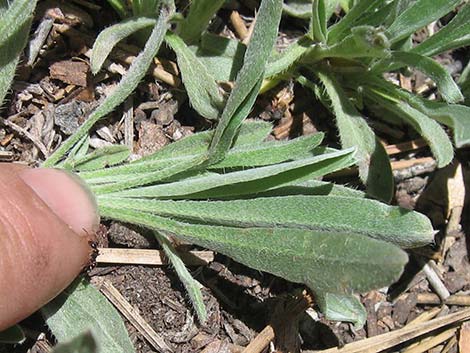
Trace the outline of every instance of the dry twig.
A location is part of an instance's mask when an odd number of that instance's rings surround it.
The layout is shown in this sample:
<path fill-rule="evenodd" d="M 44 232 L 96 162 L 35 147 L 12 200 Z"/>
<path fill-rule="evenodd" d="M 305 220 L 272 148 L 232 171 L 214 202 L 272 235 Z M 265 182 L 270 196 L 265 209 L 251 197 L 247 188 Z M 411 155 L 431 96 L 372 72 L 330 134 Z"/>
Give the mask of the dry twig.
<path fill-rule="evenodd" d="M 376 353 L 381 351 L 398 345 L 420 336 L 439 329 L 446 326 L 470 319 L 470 309 L 467 309 L 454 313 L 419 324 L 408 325 L 400 329 L 359 341 L 350 343 L 341 348 L 335 347 L 317 352 L 326 353 Z"/>
<path fill-rule="evenodd" d="M 97 280 L 93 278 L 100 290 L 121 313 L 147 340 L 153 348 L 160 352 L 174 352 L 166 343 L 153 329 L 138 312 L 121 294 L 111 283 L 105 280 Z"/>

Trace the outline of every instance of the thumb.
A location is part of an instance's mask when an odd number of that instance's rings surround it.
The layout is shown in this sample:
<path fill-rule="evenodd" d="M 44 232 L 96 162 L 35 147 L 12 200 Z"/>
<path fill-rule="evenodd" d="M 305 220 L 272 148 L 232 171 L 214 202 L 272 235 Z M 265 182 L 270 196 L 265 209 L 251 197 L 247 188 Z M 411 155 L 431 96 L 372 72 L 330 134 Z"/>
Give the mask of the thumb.
<path fill-rule="evenodd" d="M 70 284 L 73 280 L 90 261 L 93 250 L 89 244 L 99 224 L 99 219 L 94 198 L 74 176 L 63 171 L 52 169 L 30 169 L 20 165 L 0 163 L 0 331 L 5 329 L 28 316 L 52 299 Z"/>

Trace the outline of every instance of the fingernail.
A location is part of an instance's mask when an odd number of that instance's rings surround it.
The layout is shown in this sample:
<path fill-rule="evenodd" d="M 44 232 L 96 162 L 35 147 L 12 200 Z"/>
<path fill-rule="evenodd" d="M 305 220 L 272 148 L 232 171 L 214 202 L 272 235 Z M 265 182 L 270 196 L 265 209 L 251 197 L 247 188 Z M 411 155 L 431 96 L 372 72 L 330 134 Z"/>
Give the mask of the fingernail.
<path fill-rule="evenodd" d="M 27 169 L 19 174 L 26 184 L 32 188 L 35 192 L 63 222 L 69 225 L 74 232 L 81 235 L 94 232 L 98 229 L 100 219 L 98 214 L 96 201 L 91 191 L 85 186 L 84 182 L 75 175 L 62 170 L 43 168 Z"/>

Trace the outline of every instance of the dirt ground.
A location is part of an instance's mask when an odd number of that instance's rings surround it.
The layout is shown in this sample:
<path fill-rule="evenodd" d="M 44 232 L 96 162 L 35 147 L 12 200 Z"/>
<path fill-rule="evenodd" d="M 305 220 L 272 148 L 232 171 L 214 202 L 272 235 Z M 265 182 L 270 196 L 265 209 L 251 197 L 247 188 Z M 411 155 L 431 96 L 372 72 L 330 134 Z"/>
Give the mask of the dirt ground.
<path fill-rule="evenodd" d="M 216 254 L 215 259 L 206 265 L 190 267 L 193 275 L 204 287 L 204 300 L 210 317 L 204 325 L 199 324 L 181 285 L 171 267 L 165 266 L 98 265 L 89 275 L 92 281 L 102 278 L 110 282 L 141 315 L 174 352 L 197 353 L 240 352 L 267 327 L 274 327 L 278 352 L 310 351 L 336 347 L 403 328 L 425 312 L 429 318 L 442 317 L 470 305 L 469 223 L 465 191 L 469 184 L 469 150 L 459 150 L 452 166 L 438 171 L 428 148 L 422 144 L 413 131 L 391 127 L 369 121 L 386 146 L 392 160 L 396 185 L 395 203 L 406 208 L 418 210 L 428 215 L 438 231 L 436 244 L 410 252 L 410 264 L 399 282 L 391 287 L 362 294 L 361 299 L 368 312 L 367 325 L 356 331 L 351 324 L 325 321 L 314 305 L 306 310 L 302 303 L 307 297 L 303 287 L 241 265 L 226 257 Z M 94 2 L 90 8 L 88 1 L 48 1 L 40 2 L 34 29 L 46 26 L 50 31 L 41 35 L 42 45 L 34 65 L 29 67 L 25 59 L 21 66 L 0 125 L 0 161 L 19 161 L 35 167 L 64 139 L 75 131 L 87 115 L 120 78 L 118 73 L 126 70 L 128 57 L 134 55 L 136 48 L 127 46 L 119 56 L 112 58 L 115 69 L 92 77 L 89 71 L 88 52 L 98 31 L 116 19 L 104 2 Z M 168 83 L 149 75 L 125 105 L 95 127 L 92 136 L 92 147 L 98 147 L 113 143 L 130 143 L 136 156 L 147 155 L 174 141 L 211 126 L 191 109 L 170 62 Z M 321 105 L 313 104 L 309 93 L 291 83 L 286 83 L 259 98 L 250 117 L 269 121 L 274 124 L 272 139 L 285 139 L 321 131 L 326 132 L 326 142 L 335 147 L 338 143 L 333 119 Z M 159 246 L 144 230 L 124 224 L 103 221 L 101 247 L 154 248 Z M 0 346 L 0 352 L 48 352 L 53 339 L 37 315 L 25 321 L 28 339 L 23 346 Z M 420 351 L 457 353 L 459 340 L 470 339 L 470 327 L 458 323 L 456 331 L 434 347 Z M 468 48 L 441 56 L 440 61 L 458 77 L 470 55 Z M 133 324 L 125 322 L 138 353 L 158 351 L 137 330 Z M 295 21 L 283 20 L 278 45 L 284 46 L 303 28 Z M 406 88 L 415 89 L 427 83 L 419 73 L 408 77 L 400 75 L 390 77 Z M 221 10 L 216 22 L 219 32 L 236 37 L 229 19 L 231 8 Z M 358 187 L 354 173 L 347 171 L 334 176 L 335 181 Z M 132 106 L 134 124 L 130 137 L 123 123 L 123 113 Z M 247 1 L 240 1 L 239 9 L 248 25 L 254 16 Z M 447 304 L 441 304 L 439 290 L 447 290 L 451 296 Z M 434 338 L 447 330 L 446 326 L 427 335 Z M 274 352 L 274 345 L 268 345 L 266 349 L 251 352 Z M 402 348 L 414 342 L 406 340 Z M 400 345 L 389 352 L 399 351 Z M 189 247 L 183 244 L 182 252 Z"/>

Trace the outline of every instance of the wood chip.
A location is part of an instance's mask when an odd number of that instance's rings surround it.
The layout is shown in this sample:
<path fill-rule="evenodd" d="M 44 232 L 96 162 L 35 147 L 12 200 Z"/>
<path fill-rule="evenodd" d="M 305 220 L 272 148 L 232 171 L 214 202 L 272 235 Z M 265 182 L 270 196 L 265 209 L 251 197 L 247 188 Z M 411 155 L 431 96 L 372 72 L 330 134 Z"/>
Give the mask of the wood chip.
<path fill-rule="evenodd" d="M 60 80 L 60 81 L 82 87 L 86 87 L 89 82 L 89 66 L 85 62 L 79 61 L 75 61 L 67 60 L 53 63 L 49 68 L 51 78 Z"/>
<path fill-rule="evenodd" d="M 93 283 L 97 285 L 100 290 L 103 294 L 136 329 L 142 334 L 151 345 L 155 349 L 159 352 L 174 352 L 166 343 L 153 329 L 139 313 L 137 309 L 133 307 L 119 291 L 108 281 L 102 279 L 98 279 L 93 277 Z"/>
<path fill-rule="evenodd" d="M 470 322 L 465 322 L 461 327 L 460 331 L 459 344 L 459 351 L 463 353 L 470 352 Z"/>
<path fill-rule="evenodd" d="M 169 263 L 165 256 L 163 251 L 159 250 L 139 249 L 106 248 L 105 248 L 98 248 L 99 254 L 96 260 L 97 263 L 137 265 L 164 265 Z M 204 265 L 214 260 L 214 252 L 210 251 L 193 251 L 180 254 L 187 265 Z"/>
<path fill-rule="evenodd" d="M 411 151 L 422 148 L 427 146 L 427 143 L 422 139 L 415 139 L 417 140 L 413 140 L 397 144 L 390 145 L 386 145 L 385 148 L 388 155 L 393 155 L 405 152 Z"/>

